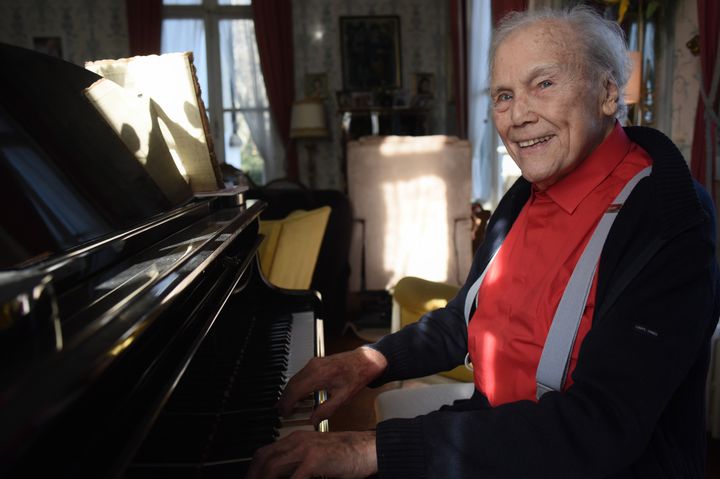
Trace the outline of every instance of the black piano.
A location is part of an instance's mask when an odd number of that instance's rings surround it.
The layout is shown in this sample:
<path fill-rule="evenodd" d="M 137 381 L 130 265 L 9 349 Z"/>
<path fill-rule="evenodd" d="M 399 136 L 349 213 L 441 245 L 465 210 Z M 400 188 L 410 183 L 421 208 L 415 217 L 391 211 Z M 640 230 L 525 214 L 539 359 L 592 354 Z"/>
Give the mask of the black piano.
<path fill-rule="evenodd" d="M 245 199 L 241 188 L 202 198 L 194 197 L 181 177 L 158 182 L 102 121 L 80 92 L 99 78 L 93 73 L 51 57 L 0 44 L 0 218 L 0 477 L 41 477 L 50 471 L 55 477 L 242 477 L 254 450 L 297 428 L 312 428 L 306 418 L 320 397 L 308 398 L 297 417 L 280 421 L 274 406 L 287 378 L 310 358 L 323 352 L 319 297 L 314 292 L 281 290 L 267 283 L 261 273 L 256 252 L 262 238 L 258 233 L 258 218 L 266 205 Z"/>

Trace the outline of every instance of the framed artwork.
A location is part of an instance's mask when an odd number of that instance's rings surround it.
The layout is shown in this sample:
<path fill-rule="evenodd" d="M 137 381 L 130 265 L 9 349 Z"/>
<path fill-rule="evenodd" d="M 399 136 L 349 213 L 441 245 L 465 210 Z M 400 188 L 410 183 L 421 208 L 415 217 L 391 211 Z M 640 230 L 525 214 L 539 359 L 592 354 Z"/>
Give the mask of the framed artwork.
<path fill-rule="evenodd" d="M 428 108 L 432 106 L 435 94 L 435 75 L 432 73 L 415 73 L 413 76 L 413 94 L 410 106 L 417 108 Z"/>
<path fill-rule="evenodd" d="M 370 91 L 378 89 L 393 89 L 402 87 L 401 64 L 400 21 L 398 16 L 340 16 L 340 37 L 342 64 L 343 88 L 350 91 Z"/>
<path fill-rule="evenodd" d="M 62 44 L 62 38 L 59 36 L 37 36 L 32 38 L 33 49 L 42 53 L 63 59 Z"/>
<path fill-rule="evenodd" d="M 327 73 L 309 73 L 305 75 L 305 98 L 324 98 L 328 95 L 327 82 Z"/>
<path fill-rule="evenodd" d="M 337 107 L 341 110 L 348 109 L 352 108 L 353 104 L 352 103 L 352 96 L 351 92 L 345 91 L 337 91 L 336 94 Z"/>

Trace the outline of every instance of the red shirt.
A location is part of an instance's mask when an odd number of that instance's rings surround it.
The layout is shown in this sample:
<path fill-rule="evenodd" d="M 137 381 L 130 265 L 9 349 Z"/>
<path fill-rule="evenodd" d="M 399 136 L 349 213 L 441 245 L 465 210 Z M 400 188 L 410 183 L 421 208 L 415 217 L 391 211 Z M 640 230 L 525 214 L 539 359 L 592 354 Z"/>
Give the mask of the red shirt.
<path fill-rule="evenodd" d="M 624 186 L 635 174 L 651 164 L 651 159 L 643 149 L 629 140 L 617 123 L 610 135 L 576 169 L 544 191 L 533 189 L 531 196 L 516 220 L 486 275 L 478 294 L 478 306 L 469 325 L 468 343 L 476 387 L 485 394 L 493 406 L 524 399 L 535 400 L 536 390 L 535 375 L 544 344 L 557 307 L 574 268 L 602 215 Z M 597 282 L 596 274 L 579 328 L 570 363 L 566 388 L 572 383 L 570 376 L 576 365 L 580 345 L 591 326 Z"/>

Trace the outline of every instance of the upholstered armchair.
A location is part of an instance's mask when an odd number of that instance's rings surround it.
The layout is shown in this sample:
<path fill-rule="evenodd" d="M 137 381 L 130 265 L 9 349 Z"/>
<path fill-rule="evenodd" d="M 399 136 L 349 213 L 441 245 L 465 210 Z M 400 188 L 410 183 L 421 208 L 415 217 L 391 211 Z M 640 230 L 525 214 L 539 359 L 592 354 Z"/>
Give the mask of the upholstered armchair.
<path fill-rule="evenodd" d="M 407 325 L 416 321 L 425 313 L 443 307 L 457 294 L 459 287 L 448 283 L 434 282 L 414 277 L 404 277 L 396 284 L 392 291 L 393 305 L 391 331 L 396 331 Z M 473 382 L 472 373 L 462 364 L 450 371 L 441 373 L 443 376 L 463 382 Z"/>
<path fill-rule="evenodd" d="M 331 210 L 327 205 L 310 211 L 296 210 L 292 212 L 285 218 L 273 220 L 261 220 L 259 226 L 259 233 L 266 236 L 260 246 L 258 253 L 262 270 L 265 277 L 270 283 L 281 288 L 306 290 L 310 288 L 318 256 Z"/>
<path fill-rule="evenodd" d="M 372 136 L 349 142 L 347 148 L 348 193 L 353 209 L 353 231 L 350 256 L 351 272 L 350 291 L 381 290 L 391 289 L 402 277 L 411 276 L 458 285 L 463 282 L 469 269 L 472 257 L 471 182 L 471 151 L 469 142 L 450 136 L 437 135 L 433 136 Z"/>

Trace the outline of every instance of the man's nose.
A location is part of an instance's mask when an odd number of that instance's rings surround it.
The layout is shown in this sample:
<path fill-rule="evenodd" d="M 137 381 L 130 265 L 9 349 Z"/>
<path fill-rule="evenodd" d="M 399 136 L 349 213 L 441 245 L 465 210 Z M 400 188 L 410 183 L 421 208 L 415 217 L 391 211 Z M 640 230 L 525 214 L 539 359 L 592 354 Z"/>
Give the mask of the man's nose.
<path fill-rule="evenodd" d="M 526 123 L 531 123 L 537 120 L 537 116 L 535 113 L 532 101 L 527 95 L 521 94 L 516 94 L 511 105 L 511 118 L 515 126 L 520 126 Z"/>

